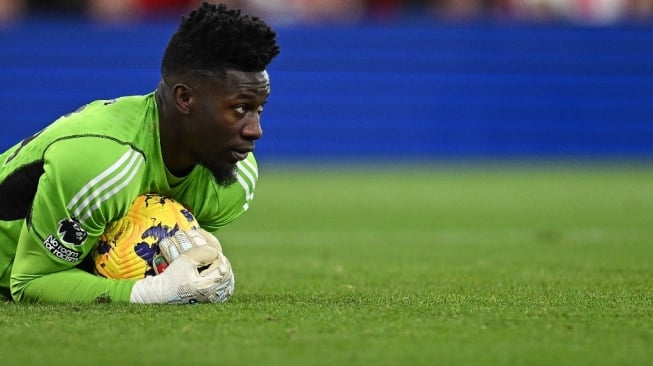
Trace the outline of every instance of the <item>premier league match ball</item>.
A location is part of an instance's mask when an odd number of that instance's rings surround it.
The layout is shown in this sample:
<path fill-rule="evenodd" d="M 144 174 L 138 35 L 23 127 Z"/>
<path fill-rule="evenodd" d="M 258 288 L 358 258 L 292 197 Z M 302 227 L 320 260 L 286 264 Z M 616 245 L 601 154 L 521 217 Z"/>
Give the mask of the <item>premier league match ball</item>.
<path fill-rule="evenodd" d="M 101 237 L 95 250 L 92 255 L 96 274 L 107 278 L 122 279 L 139 279 L 149 276 L 155 275 L 164 271 L 168 264 L 160 253 L 159 243 L 163 238 L 171 236 L 179 230 L 187 230 L 198 229 L 199 225 L 192 213 L 180 203 L 168 197 L 156 194 L 147 194 L 137 197 L 125 216 L 109 225 Z"/>

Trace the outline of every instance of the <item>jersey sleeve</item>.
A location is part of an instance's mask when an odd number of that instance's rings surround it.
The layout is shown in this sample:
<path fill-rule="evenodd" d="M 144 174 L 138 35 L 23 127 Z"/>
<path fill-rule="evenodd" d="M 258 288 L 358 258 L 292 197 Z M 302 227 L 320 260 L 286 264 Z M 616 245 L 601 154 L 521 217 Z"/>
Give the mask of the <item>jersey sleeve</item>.
<path fill-rule="evenodd" d="M 13 298 L 17 300 L 52 302 L 80 302 L 93 301 L 100 296 L 119 301 L 127 301 L 134 281 L 104 279 L 75 268 L 94 248 L 107 223 L 120 217 L 124 214 L 139 190 L 138 178 L 144 172 L 144 156 L 128 146 L 109 139 L 98 137 L 84 137 L 55 142 L 44 154 L 44 172 L 39 181 L 30 214 L 20 235 L 10 283 Z"/>
<path fill-rule="evenodd" d="M 12 296 L 15 301 L 57 303 L 80 302 L 87 303 L 101 301 L 128 302 L 135 280 L 119 280 L 103 278 L 73 267 L 53 272 L 53 269 L 62 267 L 54 257 L 44 255 L 43 251 L 33 245 L 25 224 L 21 234 L 12 275 Z"/>

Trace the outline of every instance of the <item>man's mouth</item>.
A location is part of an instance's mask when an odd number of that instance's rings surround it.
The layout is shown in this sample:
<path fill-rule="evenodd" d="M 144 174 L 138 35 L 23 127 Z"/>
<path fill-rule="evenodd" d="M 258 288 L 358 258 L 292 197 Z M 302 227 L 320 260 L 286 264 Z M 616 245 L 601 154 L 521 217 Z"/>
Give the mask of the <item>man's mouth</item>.
<path fill-rule="evenodd" d="M 241 161 L 246 159 L 249 153 L 253 151 L 253 149 L 249 148 L 246 148 L 242 149 L 235 149 L 231 150 L 232 155 L 235 160 L 237 161 Z"/>

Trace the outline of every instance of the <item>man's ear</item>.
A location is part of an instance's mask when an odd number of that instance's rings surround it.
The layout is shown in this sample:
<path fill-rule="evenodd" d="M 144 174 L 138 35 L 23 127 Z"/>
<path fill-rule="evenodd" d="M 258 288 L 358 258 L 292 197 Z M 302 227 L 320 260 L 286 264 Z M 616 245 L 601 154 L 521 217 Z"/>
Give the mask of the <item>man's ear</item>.
<path fill-rule="evenodd" d="M 191 88 L 187 85 L 183 83 L 176 83 L 173 88 L 173 93 L 175 104 L 176 109 L 181 113 L 185 115 L 189 114 L 193 103 L 192 92 Z"/>

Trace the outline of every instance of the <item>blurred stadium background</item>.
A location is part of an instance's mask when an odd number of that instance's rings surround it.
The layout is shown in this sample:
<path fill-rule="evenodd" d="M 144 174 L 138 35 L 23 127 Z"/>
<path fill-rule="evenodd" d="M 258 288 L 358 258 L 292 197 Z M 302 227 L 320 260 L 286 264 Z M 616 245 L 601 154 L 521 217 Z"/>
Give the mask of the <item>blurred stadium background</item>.
<path fill-rule="evenodd" d="M 302 161 L 304 157 L 312 160 L 465 159 L 569 159 L 647 159 L 653 156 L 653 0 L 445 0 L 401 1 L 397 0 L 341 1 L 296 0 L 226 2 L 266 18 L 278 30 L 282 53 L 270 68 L 274 91 L 264 117 L 265 136 L 258 146 L 258 159 Z M 4 87 L 0 91 L 0 149 L 4 149 L 88 101 L 149 92 L 158 84 L 160 56 L 182 13 L 198 1 L 166 0 L 72 0 L 64 1 L 0 0 L 0 79 Z"/>
<path fill-rule="evenodd" d="M 271 64 L 272 94 L 263 117 L 264 138 L 256 145 L 262 172 L 254 207 L 220 236 L 241 282 L 228 307 L 171 310 L 112 307 L 8 307 L 0 315 L 3 336 L 2 365 L 39 365 L 65 360 L 67 365 L 126 364 L 163 365 L 182 358 L 189 364 L 206 364 L 207 359 L 242 365 L 433 365 L 578 365 L 651 365 L 652 286 L 653 132 L 653 0 L 246 0 L 227 2 L 264 17 L 277 28 L 283 53 Z M 0 152 L 88 101 L 151 92 L 158 83 L 160 57 L 183 12 L 198 2 L 167 0 L 0 0 Z M 80 338 L 93 347 L 90 352 L 78 352 Z M 158 321 L 142 325 L 156 313 Z M 98 326 L 98 314 L 108 326 Z"/>

